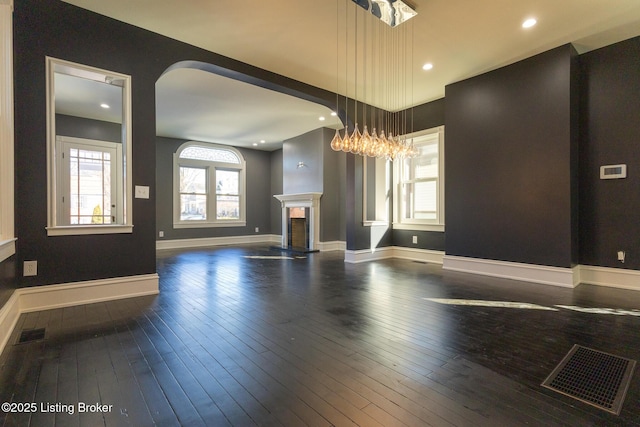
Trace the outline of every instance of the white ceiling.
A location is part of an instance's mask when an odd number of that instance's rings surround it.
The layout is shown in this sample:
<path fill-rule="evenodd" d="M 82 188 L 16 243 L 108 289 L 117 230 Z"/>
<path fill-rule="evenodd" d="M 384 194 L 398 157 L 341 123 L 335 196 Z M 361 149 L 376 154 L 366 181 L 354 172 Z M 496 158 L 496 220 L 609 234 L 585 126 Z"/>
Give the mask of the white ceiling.
<path fill-rule="evenodd" d="M 161 136 L 225 144 L 270 151 L 280 148 L 284 140 L 297 136 L 319 127 L 342 128 L 341 120 L 331 116 L 331 110 L 327 107 L 294 97 L 208 72 L 194 69 L 175 69 L 163 75 L 156 84 L 157 134 Z M 320 117 L 326 118 L 321 122 Z"/>
<path fill-rule="evenodd" d="M 77 76 L 73 76 L 62 72 L 55 72 L 55 110 L 57 114 L 61 114 L 98 120 L 114 123 L 122 123 L 122 100 L 123 92 L 121 87 Z M 108 107 L 101 107 L 101 103 Z"/>
<path fill-rule="evenodd" d="M 640 0 L 488 0 L 468 2 L 457 0 L 413 0 L 418 15 L 410 21 L 413 32 L 412 96 L 403 96 L 401 108 L 443 98 L 445 85 L 503 66 L 567 43 L 573 43 L 580 53 L 640 35 Z M 353 79 L 336 58 L 346 58 L 346 53 L 335 54 L 345 39 L 344 22 L 352 24 L 355 5 L 349 0 L 284 0 L 229 2 L 218 0 L 185 0 L 173 2 L 152 0 L 66 0 L 72 4 L 330 91 L 353 92 Z M 204 72 L 182 74 L 188 70 L 177 70 L 164 75 L 158 82 L 158 131 L 160 135 L 244 144 L 266 139 L 270 142 L 290 138 L 304 127 L 296 126 L 290 132 L 270 133 L 275 128 L 281 130 L 300 123 L 301 118 L 293 115 L 306 110 L 307 102 L 296 105 L 290 98 L 262 88 L 234 86 L 234 91 L 225 90 L 231 85 L 227 79 Z M 520 25 L 527 17 L 535 17 L 539 24 L 526 31 Z M 386 101 L 374 98 L 371 103 L 394 110 Z M 421 68 L 426 61 L 434 64 L 433 70 L 423 72 Z M 317 127 L 317 117 L 306 126 Z M 274 149 L 278 146 L 264 144 L 262 149 Z M 311 107 L 309 118 L 319 113 Z M 237 89 L 243 96 L 229 96 Z"/>

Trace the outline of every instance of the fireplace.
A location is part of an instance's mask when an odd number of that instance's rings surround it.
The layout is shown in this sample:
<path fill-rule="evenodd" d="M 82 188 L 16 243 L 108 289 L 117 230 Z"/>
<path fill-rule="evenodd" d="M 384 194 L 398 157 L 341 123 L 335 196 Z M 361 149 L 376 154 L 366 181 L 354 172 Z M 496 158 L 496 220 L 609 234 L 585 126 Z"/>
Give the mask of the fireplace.
<path fill-rule="evenodd" d="M 282 209 L 282 238 L 281 245 L 283 248 L 309 251 L 314 251 L 318 250 L 320 208 L 319 210 L 321 193 L 297 193 L 299 194 L 274 195 L 281 203 Z"/>
<path fill-rule="evenodd" d="M 309 208 L 295 207 L 297 208 L 289 208 L 288 211 L 289 216 L 288 221 L 288 247 L 298 249 L 309 249 L 309 223 L 307 219 L 309 215 Z"/>

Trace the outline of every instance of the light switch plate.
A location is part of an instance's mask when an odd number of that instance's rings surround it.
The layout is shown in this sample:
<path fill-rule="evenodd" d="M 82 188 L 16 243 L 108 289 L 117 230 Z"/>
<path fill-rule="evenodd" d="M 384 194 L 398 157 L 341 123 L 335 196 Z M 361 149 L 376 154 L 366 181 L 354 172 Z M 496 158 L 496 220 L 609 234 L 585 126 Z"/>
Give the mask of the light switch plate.
<path fill-rule="evenodd" d="M 140 186 L 136 185 L 135 188 L 135 198 L 142 199 L 149 199 L 149 186 Z"/>

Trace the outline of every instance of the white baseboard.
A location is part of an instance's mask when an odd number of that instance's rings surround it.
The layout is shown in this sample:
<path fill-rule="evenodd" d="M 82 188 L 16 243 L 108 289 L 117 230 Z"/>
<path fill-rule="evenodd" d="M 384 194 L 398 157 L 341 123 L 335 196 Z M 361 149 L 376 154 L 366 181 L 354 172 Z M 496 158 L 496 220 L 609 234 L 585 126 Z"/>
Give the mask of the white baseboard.
<path fill-rule="evenodd" d="M 233 236 L 223 237 L 196 238 L 188 239 L 156 240 L 156 250 L 173 249 L 200 248 L 227 245 L 249 244 L 256 243 L 260 243 L 281 244 L 281 236 L 270 234 L 260 234 L 256 235 Z"/>
<path fill-rule="evenodd" d="M 0 353 L 3 351 L 17 323 L 20 314 L 24 313 L 114 300 L 142 296 L 159 294 L 159 278 L 157 274 L 142 275 L 95 280 L 67 284 L 49 285 L 16 289 L 10 298 L 0 310 Z"/>
<path fill-rule="evenodd" d="M 359 263 L 391 258 L 397 258 L 437 264 L 442 264 L 443 260 L 444 252 L 440 251 L 420 249 L 394 246 L 381 248 L 360 250 L 345 250 L 345 263 Z"/>
<path fill-rule="evenodd" d="M 435 264 L 443 265 L 443 258 L 445 254 L 443 251 L 430 250 L 395 246 L 393 247 L 394 251 L 394 257 L 404 259 Z"/>
<path fill-rule="evenodd" d="M 580 268 L 580 279 L 581 283 L 602 286 L 626 289 L 635 290 L 640 290 L 640 271 L 634 270 L 615 268 L 599 267 L 595 266 L 581 265 Z"/>
<path fill-rule="evenodd" d="M 19 302 L 19 297 L 16 290 L 0 310 L 0 354 L 2 353 L 18 321 L 20 315 Z"/>
<path fill-rule="evenodd" d="M 202 248 L 229 245 L 252 244 L 268 243 L 269 244 L 280 245 L 282 237 L 280 235 L 266 234 L 254 235 L 202 238 L 161 240 L 156 240 L 156 250 L 177 249 Z M 319 251 L 328 251 L 345 250 L 346 246 L 346 242 L 342 241 L 333 241 L 331 242 L 318 242 L 317 244 Z"/>
<path fill-rule="evenodd" d="M 322 251 L 342 251 L 346 250 L 346 242 L 344 241 L 334 241 L 332 242 L 318 242 L 317 245 L 319 250 Z"/>
<path fill-rule="evenodd" d="M 580 278 L 579 267 L 568 268 L 545 266 L 512 262 L 500 261 L 445 255 L 443 261 L 443 269 L 448 270 L 509 279 L 572 288 L 578 285 Z"/>
<path fill-rule="evenodd" d="M 359 250 L 345 250 L 345 254 L 344 263 L 360 263 L 391 258 L 393 258 L 393 247 L 384 247 L 382 248 L 369 249 Z"/>

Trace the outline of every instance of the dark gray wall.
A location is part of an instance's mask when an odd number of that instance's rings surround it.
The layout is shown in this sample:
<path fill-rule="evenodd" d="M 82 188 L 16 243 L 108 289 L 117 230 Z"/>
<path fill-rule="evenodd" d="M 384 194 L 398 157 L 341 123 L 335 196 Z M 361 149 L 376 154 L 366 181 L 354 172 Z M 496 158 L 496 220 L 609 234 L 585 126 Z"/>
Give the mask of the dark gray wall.
<path fill-rule="evenodd" d="M 364 189 L 363 180 L 363 157 L 348 153 L 344 154 L 346 165 L 346 214 L 345 218 L 346 226 L 346 241 L 348 250 L 359 250 L 372 249 L 372 227 L 364 226 L 363 221 L 364 216 L 363 193 Z M 379 242 L 375 242 L 375 247 L 381 247 L 390 246 L 392 231 L 390 228 Z"/>
<path fill-rule="evenodd" d="M 363 226 L 363 193 L 364 189 L 362 177 L 363 171 L 363 160 L 358 156 L 348 154 L 344 155 L 347 170 L 346 199 L 347 206 L 345 220 L 346 224 L 345 228 L 347 236 L 347 249 L 352 250 L 370 249 L 372 244 L 371 236 L 372 232 L 371 227 Z M 423 249 L 444 250 L 445 233 L 440 232 L 409 230 L 390 230 L 376 243 L 376 247 L 399 246 Z M 404 111 L 399 115 L 410 117 L 413 122 L 413 131 L 425 130 L 445 124 L 445 100 L 444 98 L 420 105 Z M 412 236 L 418 236 L 418 244 L 412 244 Z M 394 201 L 392 196 L 389 216 L 392 217 L 392 210 Z M 392 188 L 396 184 L 392 181 Z"/>
<path fill-rule="evenodd" d="M 283 194 L 290 194 L 312 192 L 323 192 L 320 202 L 320 234 L 319 238 L 320 242 L 341 241 L 346 240 L 345 225 L 345 205 L 346 201 L 345 184 L 346 177 L 345 154 L 331 150 L 330 143 L 335 131 L 327 128 L 320 128 L 288 140 L 283 143 L 282 157 L 283 171 L 282 180 Z M 303 162 L 306 166 L 298 167 L 299 162 Z"/>
<path fill-rule="evenodd" d="M 321 217 L 320 240 L 324 242 L 341 241 L 346 241 L 345 223 L 346 211 L 345 207 L 346 199 L 345 187 L 346 177 L 346 167 L 345 154 L 341 152 L 335 152 L 330 147 L 330 143 L 336 131 L 324 128 L 322 133 L 323 165 L 323 195 L 321 199 Z"/>
<path fill-rule="evenodd" d="M 243 63 L 91 12 L 57 0 L 15 0 L 14 5 L 14 60 L 16 200 L 16 264 L 19 268 L 18 276 L 22 276 L 21 266 L 23 260 L 38 260 L 38 276 L 27 278 L 20 277 L 21 287 L 144 274 L 155 273 L 156 210 L 156 174 L 155 82 L 170 67 L 204 67 L 209 71 L 332 107 L 335 102 L 335 94 Z M 132 75 L 132 147 L 133 185 L 150 185 L 150 198 L 133 200 L 133 233 L 112 235 L 66 236 L 47 237 L 46 108 L 45 56 L 50 56 L 117 72 Z M 265 217 L 250 219 L 250 227 L 260 226 L 261 230 L 270 228 L 270 219 Z M 256 197 L 271 197 L 268 178 L 265 187 L 258 187 Z M 269 213 L 270 199 L 264 205 Z"/>
<path fill-rule="evenodd" d="M 578 96 L 572 83 L 576 77 L 575 51 L 569 44 L 506 67 L 446 87 L 446 142 L 445 146 L 446 206 L 446 253 L 454 255 L 570 268 L 576 262 L 572 221 L 577 221 L 572 191 L 575 187 L 577 129 L 573 129 L 573 107 Z"/>
<path fill-rule="evenodd" d="M 323 192 L 323 134 L 323 128 L 319 128 L 283 142 L 283 194 L 291 194 L 313 192 Z M 304 167 L 298 167 L 299 162 L 304 162 Z"/>
<path fill-rule="evenodd" d="M 156 205 L 157 231 L 164 231 L 164 237 L 157 240 L 215 237 L 240 236 L 271 233 L 271 206 L 272 202 L 271 183 L 271 156 L 269 152 L 241 148 L 237 148 L 245 159 L 246 165 L 246 194 L 247 198 L 245 227 L 223 227 L 201 228 L 173 229 L 173 155 L 185 140 L 158 137 L 156 148 L 156 175 L 157 197 Z M 255 233 L 255 227 L 259 227 L 259 232 Z"/>
<path fill-rule="evenodd" d="M 409 230 L 401 230 L 395 229 L 393 232 L 393 245 L 395 246 L 434 250 L 445 251 L 445 232 L 444 232 Z M 413 236 L 418 236 L 418 244 L 413 243 Z"/>
<path fill-rule="evenodd" d="M 122 141 L 122 126 L 119 124 L 102 121 L 83 118 L 59 114 L 56 114 L 56 134 L 65 136 L 121 143 Z"/>
<path fill-rule="evenodd" d="M 47 224 L 46 109 L 46 92 L 45 55 L 110 70 L 132 76 L 132 93 L 133 141 L 132 148 L 133 180 L 134 185 L 153 185 L 155 178 L 155 82 L 165 67 L 152 64 L 156 58 L 145 59 L 145 53 L 160 40 L 147 32 L 58 1 L 30 0 L 14 1 L 14 60 L 16 197 L 15 201 L 17 246 L 15 251 L 20 286 L 61 283 L 113 277 L 155 273 L 155 229 L 154 186 L 151 190 L 151 199 L 134 199 L 132 208 L 134 229 L 132 233 L 101 235 L 48 237 L 45 228 Z M 38 260 L 38 276 L 22 278 L 22 264 L 24 260 Z"/>
<path fill-rule="evenodd" d="M 414 131 L 424 130 L 440 126 L 445 124 L 445 98 L 441 98 L 412 108 L 413 109 L 406 110 L 406 113 L 411 115 L 413 122 L 413 127 Z"/>
<path fill-rule="evenodd" d="M 582 72 L 582 105 L 580 175 L 580 263 L 588 265 L 640 269 L 640 52 L 640 36 L 632 39 L 582 55 L 580 59 Z M 627 163 L 628 175 L 627 179 L 611 180 L 599 180 L 600 165 Z M 627 251 L 626 263 L 622 264 L 617 259 L 617 250 Z"/>
<path fill-rule="evenodd" d="M 283 149 L 272 152 L 270 156 L 271 162 L 271 195 L 283 194 Z M 276 198 L 272 197 L 271 200 L 271 234 L 281 235 L 282 231 L 282 210 L 281 203 Z"/>
<path fill-rule="evenodd" d="M 392 245 L 396 246 L 445 251 L 445 232 L 409 230 L 402 230 L 394 229 L 392 235 Z M 425 130 L 440 126 L 445 125 L 445 99 L 443 98 L 428 103 L 417 106 L 407 111 L 412 117 L 415 131 Z M 418 236 L 418 244 L 413 244 L 413 236 Z M 447 130 L 445 126 L 445 146 L 447 142 Z M 445 178 L 445 200 L 446 198 L 446 187 L 447 183 Z M 447 226 L 445 223 L 445 231 Z"/>
<path fill-rule="evenodd" d="M 156 190 L 155 82 L 166 69 L 182 61 L 210 64 L 218 73 L 330 106 L 336 96 L 331 93 L 55 0 L 16 0 L 14 6 L 16 217 L 17 250 L 12 269 L 22 276 L 21 265 L 26 258 L 39 260 L 39 276 L 19 279 L 22 286 L 68 282 L 155 272 Z M 573 125 L 577 111 L 570 93 L 577 80 L 570 80 L 572 55 L 571 47 L 561 47 L 545 54 L 447 88 L 447 100 L 413 108 L 415 129 L 438 126 L 438 103 L 446 104 L 447 187 L 446 250 L 453 254 L 562 266 L 571 265 L 575 251 L 575 209 L 572 191 L 575 185 Z M 47 237 L 45 229 L 47 209 L 45 55 L 133 75 L 133 184 L 151 186 L 151 199 L 134 199 L 134 233 L 122 235 Z M 629 260 L 623 267 L 638 268 L 633 252 L 640 252 L 634 238 L 638 221 L 627 216 L 637 211 L 635 192 L 622 186 L 637 187 L 632 167 L 637 161 L 637 82 L 637 38 L 622 46 L 615 46 L 585 55 L 582 124 L 588 123 L 582 139 L 583 149 L 580 200 L 582 206 L 580 226 L 581 243 L 580 262 L 597 265 L 621 266 L 611 260 L 611 249 L 628 249 Z M 350 154 L 342 155 L 346 164 L 345 201 L 345 229 L 349 249 L 364 249 L 369 245 L 368 231 L 361 226 L 362 210 L 361 162 Z M 627 183 L 609 183 L 607 188 L 593 177 L 593 166 L 626 160 L 630 167 Z M 394 244 L 402 244 L 404 232 L 397 232 Z"/>

